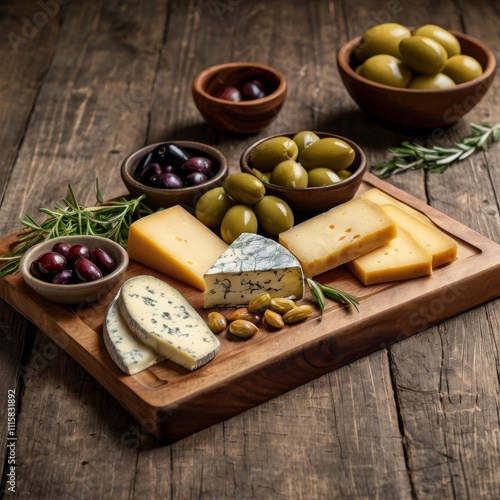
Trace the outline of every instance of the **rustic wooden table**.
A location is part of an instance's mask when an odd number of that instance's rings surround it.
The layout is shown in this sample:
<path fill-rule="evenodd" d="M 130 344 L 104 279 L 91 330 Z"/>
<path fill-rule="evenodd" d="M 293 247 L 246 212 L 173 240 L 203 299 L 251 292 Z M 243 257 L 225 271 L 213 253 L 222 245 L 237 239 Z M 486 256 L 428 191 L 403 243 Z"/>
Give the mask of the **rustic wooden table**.
<path fill-rule="evenodd" d="M 0 313 L 0 436 L 2 477 L 0 497 L 10 498 L 7 472 L 12 452 L 7 446 L 7 402 L 15 389 L 17 435 L 14 452 L 16 493 L 19 498 L 392 498 L 499 498 L 500 492 L 500 300 L 494 300 L 348 365 L 233 418 L 167 446 L 153 439 L 81 366 L 3 301 Z M 481 38 L 498 56 L 500 49 L 500 3 L 487 0 L 471 2 L 412 0 L 369 1 L 291 1 L 253 2 L 242 0 L 168 2 L 164 0 L 132 1 L 4 0 L 0 5 L 0 110 L 0 142 L 3 160 L 0 164 L 0 236 L 19 230 L 18 218 L 43 206 L 54 206 L 65 194 L 69 182 L 83 203 L 93 203 L 96 175 L 107 199 L 124 193 L 118 167 L 125 156 L 142 145 L 168 139 L 194 140 L 217 146 L 227 156 L 232 171 L 237 171 L 239 155 L 256 138 L 290 129 L 309 129 L 339 133 L 362 145 L 371 164 L 387 157 L 386 147 L 408 139 L 425 138 L 388 130 L 359 110 L 343 88 L 335 64 L 337 48 L 372 24 L 393 21 L 415 26 L 431 22 Z M 206 125 L 192 102 L 190 85 L 196 73 L 213 64 L 240 60 L 266 63 L 283 72 L 289 83 L 289 98 L 275 122 L 258 136 L 238 138 L 221 135 Z M 477 154 L 440 175 L 417 171 L 391 177 L 388 181 L 500 244 L 500 146 L 494 145 L 488 153 Z M 497 79 L 484 100 L 469 115 L 449 129 L 433 132 L 442 145 L 469 133 L 469 123 L 496 122 L 500 116 L 499 85 Z"/>

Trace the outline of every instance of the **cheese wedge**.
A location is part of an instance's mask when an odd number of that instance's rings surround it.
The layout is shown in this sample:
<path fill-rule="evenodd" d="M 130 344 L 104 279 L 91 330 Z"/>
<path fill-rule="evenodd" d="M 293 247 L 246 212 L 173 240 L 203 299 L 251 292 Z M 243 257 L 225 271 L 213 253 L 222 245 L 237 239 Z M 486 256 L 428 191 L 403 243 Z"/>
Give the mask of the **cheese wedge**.
<path fill-rule="evenodd" d="M 457 258 L 458 252 L 457 244 L 452 239 L 435 227 L 422 222 L 406 212 L 392 205 L 382 205 L 381 208 L 388 216 L 392 218 L 397 225 L 402 227 L 409 232 L 421 247 L 431 254 L 432 258 L 432 267 L 435 268 L 447 263 Z"/>
<path fill-rule="evenodd" d="M 138 373 L 163 360 L 153 349 L 139 341 L 132 332 L 123 318 L 117 306 L 117 297 L 110 304 L 107 310 L 103 327 L 103 335 L 104 343 L 108 352 L 113 360 L 121 370 L 130 375 Z"/>
<path fill-rule="evenodd" d="M 370 201 L 358 197 L 304 222 L 284 232 L 279 235 L 279 242 L 293 253 L 302 266 L 305 277 L 312 277 L 350 261 L 382 245 L 397 236 L 397 230 L 396 225 L 388 215 L 377 205 Z"/>
<path fill-rule="evenodd" d="M 207 270 L 223 252 L 227 249 L 228 245 L 195 217 L 180 206 L 175 206 L 139 219 L 130 226 L 128 245 L 128 252 L 130 258 L 204 291 L 205 287 L 203 276 Z"/>
<path fill-rule="evenodd" d="M 220 343 L 196 311 L 179 292 L 165 282 L 151 276 L 139 276 L 127 280 L 122 287 L 118 299 L 118 305 L 121 313 L 127 324 L 140 341 L 153 348 L 155 352 L 164 358 L 169 359 L 189 370 L 194 370 L 202 366 L 214 358 L 220 347 Z"/>

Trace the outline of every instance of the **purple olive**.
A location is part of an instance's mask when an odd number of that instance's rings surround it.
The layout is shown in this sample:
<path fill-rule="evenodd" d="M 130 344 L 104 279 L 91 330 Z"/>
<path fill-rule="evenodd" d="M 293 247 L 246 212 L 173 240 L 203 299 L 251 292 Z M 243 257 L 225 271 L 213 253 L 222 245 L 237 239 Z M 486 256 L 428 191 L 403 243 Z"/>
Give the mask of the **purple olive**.
<path fill-rule="evenodd" d="M 115 266 L 114 260 L 103 250 L 99 248 L 96 248 L 91 251 L 90 255 L 90 259 L 99 269 L 103 275 L 107 275 L 114 270 Z"/>
<path fill-rule="evenodd" d="M 52 251 L 58 253 L 67 259 L 68 258 L 68 254 L 71 247 L 71 245 L 67 243 L 62 242 L 55 244 L 52 249 Z"/>
<path fill-rule="evenodd" d="M 193 157 L 184 163 L 181 168 L 185 170 L 193 172 L 198 172 L 207 175 L 210 173 L 212 166 L 212 162 L 208 158 L 200 157 Z"/>
<path fill-rule="evenodd" d="M 191 172 L 186 178 L 187 183 L 190 185 L 198 185 L 203 183 L 207 181 L 207 176 L 202 173 L 198 172 Z"/>
<path fill-rule="evenodd" d="M 263 86 L 259 81 L 255 80 L 251 80 L 244 83 L 241 89 L 241 93 L 244 99 L 249 100 L 253 100 L 262 98 L 266 96 Z"/>
<path fill-rule="evenodd" d="M 64 284 L 62 285 L 68 284 L 72 282 L 73 275 L 73 271 L 69 269 L 65 269 L 57 274 L 53 277 L 52 282 L 54 284 Z"/>
<path fill-rule="evenodd" d="M 156 185 L 161 188 L 173 189 L 182 187 L 182 180 L 176 175 L 172 173 L 163 173 L 157 177 Z"/>
<path fill-rule="evenodd" d="M 94 281 L 99 279 L 103 277 L 102 273 L 96 265 L 86 258 L 80 257 L 75 261 L 74 265 L 76 274 L 80 282 L 85 282 Z"/>
<path fill-rule="evenodd" d="M 173 173 L 174 171 L 174 167 L 170 165 L 165 165 L 161 167 L 161 173 Z"/>
<path fill-rule="evenodd" d="M 74 265 L 75 261 L 80 257 L 87 258 L 89 257 L 89 249 L 85 246 L 81 244 L 76 244 L 72 246 L 71 247 L 68 254 L 68 258 L 70 265 Z"/>
<path fill-rule="evenodd" d="M 240 92 L 236 87 L 226 86 L 225 85 L 215 96 L 215 97 L 228 101 L 236 102 L 240 102 L 242 100 L 242 96 Z"/>
<path fill-rule="evenodd" d="M 45 274 L 55 274 L 65 269 L 66 265 L 66 260 L 63 256 L 58 253 L 54 252 L 47 252 L 39 256 L 37 260 L 38 266 L 40 273 Z"/>
<path fill-rule="evenodd" d="M 39 269 L 37 260 L 34 260 L 30 265 L 30 273 L 36 278 L 45 281 L 49 278 L 52 276 L 49 274 L 42 274 Z"/>

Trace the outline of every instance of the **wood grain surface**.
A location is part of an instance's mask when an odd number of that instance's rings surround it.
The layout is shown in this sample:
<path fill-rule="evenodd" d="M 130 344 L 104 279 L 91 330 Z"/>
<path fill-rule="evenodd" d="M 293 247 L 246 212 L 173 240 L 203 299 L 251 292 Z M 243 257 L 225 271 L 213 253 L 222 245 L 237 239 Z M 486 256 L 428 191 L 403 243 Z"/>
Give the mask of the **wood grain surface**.
<path fill-rule="evenodd" d="M 370 165 L 389 156 L 385 149 L 408 139 L 446 145 L 469 133 L 469 124 L 500 121 L 499 79 L 473 111 L 451 128 L 434 130 L 425 135 L 410 135 L 382 126 L 358 109 L 342 86 L 334 61 L 338 47 L 373 24 L 391 21 L 416 26 L 430 22 L 474 36 L 487 44 L 499 59 L 500 9 L 498 2 L 430 1 L 294 1 L 249 2 L 244 0 L 130 1 L 87 2 L 6 0 L 0 5 L 2 71 L 0 91 L 0 140 L 3 156 L 0 166 L 0 236 L 19 230 L 17 219 L 25 213 L 36 214 L 39 206 L 52 206 L 66 194 L 66 184 L 70 181 L 82 203 L 94 202 L 93 188 L 96 175 L 107 199 L 123 193 L 118 168 L 125 155 L 146 144 L 164 140 L 196 140 L 218 147 L 228 159 L 231 171 L 237 171 L 240 153 L 258 138 L 292 128 L 321 130 L 349 137 L 363 147 Z M 500 489 L 500 312 L 498 299 L 440 323 L 238 415 L 170 445 L 162 445 L 130 416 L 102 386 L 51 340 L 4 302 L 0 309 L 0 386 L 3 416 L 9 388 L 17 391 L 16 494 L 19 498 L 404 498 L 496 498 Z M 220 134 L 205 124 L 190 96 L 191 79 L 203 69 L 218 63 L 238 60 L 265 63 L 283 72 L 289 84 L 287 101 L 274 123 L 256 136 L 237 138 Z M 438 175 L 416 171 L 389 178 L 389 182 L 491 240 L 500 243 L 500 149 L 497 144 Z M 2 496 L 9 498 L 7 478 L 7 422 L 0 420 L 2 455 Z M 56 14 L 43 16 L 42 4 L 59 4 Z M 14 47 L 12 33 L 23 39 Z M 38 31 L 25 28 L 36 21 Z"/>

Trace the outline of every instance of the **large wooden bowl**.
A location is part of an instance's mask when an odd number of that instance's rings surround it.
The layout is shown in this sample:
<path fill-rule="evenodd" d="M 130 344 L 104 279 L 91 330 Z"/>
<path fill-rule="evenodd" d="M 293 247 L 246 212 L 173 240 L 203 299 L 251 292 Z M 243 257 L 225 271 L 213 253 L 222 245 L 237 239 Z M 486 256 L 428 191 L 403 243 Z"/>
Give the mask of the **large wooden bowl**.
<path fill-rule="evenodd" d="M 233 134 L 251 134 L 256 133 L 268 126 L 277 116 L 285 100 L 287 92 L 287 85 L 284 76 L 276 70 L 266 65 L 250 63 L 234 62 L 211 67 L 201 72 L 194 80 L 192 86 L 192 93 L 195 104 L 206 121 L 216 129 L 223 132 Z M 214 97 L 223 86 L 232 86 L 239 87 L 245 82 L 255 79 L 263 84 L 267 94 L 264 98 L 253 100 L 237 102 L 232 102 Z"/>
<path fill-rule="evenodd" d="M 297 212 L 312 215 L 324 212 L 353 198 L 361 183 L 367 167 L 366 157 L 362 149 L 354 142 L 341 136 L 322 132 L 314 132 L 320 139 L 329 137 L 341 139 L 350 145 L 355 150 L 355 158 L 348 170 L 352 172 L 351 176 L 338 183 L 321 187 L 291 188 L 265 183 L 266 195 L 274 195 L 284 200 Z M 244 151 L 240 159 L 240 171 L 252 174 L 252 165 L 249 159 L 250 153 L 256 146 L 265 141 L 280 136 L 286 136 L 292 138 L 298 131 L 271 135 L 256 142 Z"/>
<path fill-rule="evenodd" d="M 452 88 L 437 90 L 421 90 L 392 87 L 370 81 L 358 75 L 355 71 L 356 66 L 360 64 L 353 55 L 353 51 L 362 37 L 358 37 L 344 44 L 337 53 L 337 64 L 342 80 L 347 90 L 356 103 L 368 113 L 388 123 L 399 125 L 412 129 L 423 129 L 450 125 L 457 121 L 477 105 L 486 93 L 493 80 L 496 64 L 493 53 L 481 42 L 469 36 L 453 31 L 449 31 L 456 36 L 460 43 L 463 54 L 469 55 L 477 59 L 483 68 L 483 75 L 469 82 L 464 83 Z"/>

